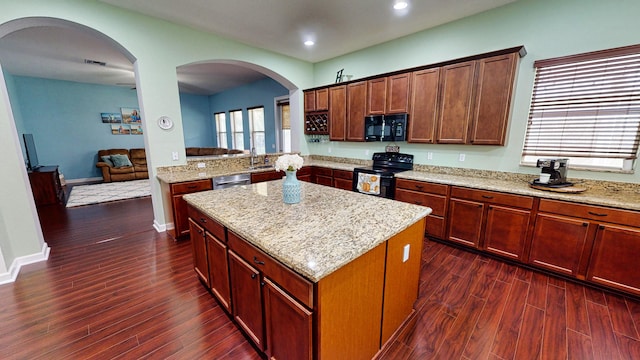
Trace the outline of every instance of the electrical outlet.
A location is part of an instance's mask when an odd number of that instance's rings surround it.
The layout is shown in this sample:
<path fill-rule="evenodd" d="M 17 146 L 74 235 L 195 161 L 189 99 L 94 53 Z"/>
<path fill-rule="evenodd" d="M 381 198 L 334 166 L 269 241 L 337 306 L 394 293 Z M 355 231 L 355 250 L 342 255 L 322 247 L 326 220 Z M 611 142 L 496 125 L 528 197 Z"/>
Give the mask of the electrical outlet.
<path fill-rule="evenodd" d="M 428 152 L 427 154 L 427 158 L 428 160 L 432 160 L 433 158 L 433 154 L 432 152 Z"/>
<path fill-rule="evenodd" d="M 460 162 L 464 162 L 466 157 L 466 155 L 462 153 L 460 154 L 459 155 L 459 160 Z"/>
<path fill-rule="evenodd" d="M 173 153 L 172 151 L 172 159 L 175 161 L 179 160 L 179 157 L 178 152 L 174 151 Z"/>
<path fill-rule="evenodd" d="M 201 162 L 199 162 L 198 164 L 197 162 L 197 167 L 200 168 L 205 168 L 206 166 L 206 164 Z"/>
<path fill-rule="evenodd" d="M 410 249 L 410 244 L 408 244 L 404 246 L 403 251 L 403 260 L 401 261 L 405 262 L 408 261 L 409 257 Z"/>

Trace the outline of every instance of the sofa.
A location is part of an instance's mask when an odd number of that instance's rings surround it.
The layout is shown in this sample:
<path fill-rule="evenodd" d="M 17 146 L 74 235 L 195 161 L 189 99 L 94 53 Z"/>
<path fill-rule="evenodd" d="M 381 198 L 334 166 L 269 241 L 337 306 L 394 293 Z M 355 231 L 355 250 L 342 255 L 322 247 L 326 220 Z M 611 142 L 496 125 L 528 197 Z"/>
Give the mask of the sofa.
<path fill-rule="evenodd" d="M 108 149 L 104 150 L 99 150 L 96 166 L 101 169 L 104 183 L 112 182 L 144 179 L 148 179 L 148 170 L 145 149 Z"/>
<path fill-rule="evenodd" d="M 186 156 L 210 156 L 214 155 L 235 154 L 240 154 L 245 152 L 242 150 L 230 149 L 215 147 L 186 147 Z"/>

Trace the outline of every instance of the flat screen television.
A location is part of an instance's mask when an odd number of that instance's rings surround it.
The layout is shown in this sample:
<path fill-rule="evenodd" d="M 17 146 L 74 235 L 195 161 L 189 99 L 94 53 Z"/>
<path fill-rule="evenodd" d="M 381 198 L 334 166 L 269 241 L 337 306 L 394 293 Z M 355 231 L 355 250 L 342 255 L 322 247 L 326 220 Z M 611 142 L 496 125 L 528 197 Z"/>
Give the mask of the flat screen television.
<path fill-rule="evenodd" d="M 34 170 L 41 167 L 38 160 L 37 153 L 33 136 L 33 134 L 23 134 L 23 138 L 25 146 L 27 158 L 27 166 L 28 170 Z"/>

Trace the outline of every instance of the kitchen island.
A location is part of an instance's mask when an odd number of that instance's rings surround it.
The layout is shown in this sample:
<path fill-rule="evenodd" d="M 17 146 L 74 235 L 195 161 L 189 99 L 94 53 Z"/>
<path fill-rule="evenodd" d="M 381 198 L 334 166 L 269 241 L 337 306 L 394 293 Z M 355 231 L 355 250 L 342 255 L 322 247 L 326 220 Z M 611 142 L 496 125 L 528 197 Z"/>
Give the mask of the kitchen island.
<path fill-rule="evenodd" d="M 261 351 L 271 358 L 320 359 L 371 359 L 412 313 L 418 290 L 421 250 L 426 216 L 431 212 L 430 208 L 413 205 L 309 183 L 302 182 L 302 199 L 299 204 L 287 205 L 282 202 L 282 180 L 227 189 L 201 192 L 183 196 L 188 203 L 196 272 L 240 327 Z"/>

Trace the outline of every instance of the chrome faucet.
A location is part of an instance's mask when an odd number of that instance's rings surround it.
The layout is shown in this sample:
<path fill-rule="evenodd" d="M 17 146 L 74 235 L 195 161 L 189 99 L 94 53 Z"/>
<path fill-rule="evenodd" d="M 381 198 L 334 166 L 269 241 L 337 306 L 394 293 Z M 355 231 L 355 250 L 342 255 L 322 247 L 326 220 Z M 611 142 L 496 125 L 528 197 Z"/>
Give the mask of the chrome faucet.
<path fill-rule="evenodd" d="M 253 168 L 255 166 L 255 162 L 256 152 L 255 147 L 252 147 L 250 153 L 251 157 L 250 160 L 250 166 Z"/>

